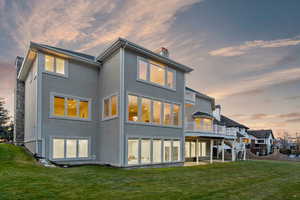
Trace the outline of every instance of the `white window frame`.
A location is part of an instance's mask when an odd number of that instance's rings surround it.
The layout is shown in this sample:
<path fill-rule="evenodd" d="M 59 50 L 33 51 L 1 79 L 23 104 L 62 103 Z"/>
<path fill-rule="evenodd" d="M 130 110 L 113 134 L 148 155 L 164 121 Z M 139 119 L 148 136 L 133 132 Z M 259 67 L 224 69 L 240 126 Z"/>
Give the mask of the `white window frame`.
<path fill-rule="evenodd" d="M 43 73 L 44 73 L 56 76 L 62 77 L 64 78 L 68 78 L 69 74 L 69 61 L 65 58 L 64 58 L 57 56 L 49 54 L 43 54 L 43 71 L 42 69 Z M 50 56 L 54 58 L 53 66 L 54 68 L 54 72 L 48 71 L 45 69 L 46 62 L 44 61 L 46 60 L 46 56 Z M 64 60 L 64 74 L 58 73 L 56 71 L 56 59 L 58 58 Z"/>
<path fill-rule="evenodd" d="M 84 137 L 62 136 L 50 136 L 50 157 L 52 161 L 67 161 L 84 160 L 90 160 L 92 159 L 91 152 L 91 137 Z M 53 155 L 53 140 L 56 139 L 60 139 L 64 140 L 64 158 L 54 158 Z M 72 158 L 67 158 L 66 156 L 66 152 L 67 146 L 66 148 L 67 143 L 66 140 L 76 140 L 76 157 Z M 78 141 L 80 140 L 87 140 L 88 142 L 88 156 L 86 157 L 79 157 L 79 148 Z"/>
<path fill-rule="evenodd" d="M 171 68 L 167 66 L 160 65 L 156 62 L 152 61 L 149 59 L 144 58 L 139 56 L 137 56 L 137 81 L 141 81 L 141 82 L 150 84 L 154 86 L 170 90 L 175 91 L 176 91 L 176 70 Z M 150 78 L 150 64 L 154 65 L 158 67 L 166 69 L 165 70 L 165 72 L 164 77 L 165 75 L 164 85 L 161 85 L 151 81 Z M 147 63 L 147 72 L 146 77 L 147 80 L 140 79 L 139 74 L 140 70 L 139 69 L 139 61 L 141 60 Z M 167 80 L 167 73 L 168 71 L 173 72 L 174 76 L 173 77 L 173 88 L 167 86 L 168 81 Z"/>
<path fill-rule="evenodd" d="M 75 96 L 58 93 L 52 92 L 50 92 L 50 107 L 49 118 L 56 119 L 60 119 L 75 120 L 86 121 L 90 121 L 92 120 L 91 115 L 92 117 L 92 99 L 90 98 L 79 97 Z M 80 112 L 79 108 L 80 104 L 80 101 L 87 101 L 88 103 L 88 119 L 77 117 L 69 117 L 68 115 L 67 98 L 76 100 L 77 104 L 77 110 L 76 108 L 77 114 L 77 116 L 79 116 L 79 112 Z M 60 116 L 54 115 L 54 97 L 60 97 L 65 99 L 65 103 L 64 105 L 65 111 L 65 115 L 64 116 Z"/>
<path fill-rule="evenodd" d="M 184 143 L 180 138 L 166 137 L 158 137 L 160 136 L 152 137 L 151 137 L 131 136 L 127 137 L 126 138 L 126 150 L 125 154 L 126 162 L 126 166 L 141 166 L 154 165 L 168 163 L 176 163 L 183 162 L 184 160 L 184 155 L 182 158 L 182 150 Z M 129 164 L 128 161 L 128 140 L 138 140 L 138 163 L 136 164 Z M 142 163 L 141 160 L 141 150 L 142 140 L 150 140 L 150 163 Z M 153 140 L 160 140 L 161 142 L 161 157 L 160 162 L 154 162 L 153 159 Z M 166 140 L 171 142 L 171 154 L 170 161 L 166 162 L 164 160 L 164 141 Z M 176 161 L 173 161 L 173 141 L 179 141 L 179 149 L 180 147 L 179 157 L 180 159 Z"/>
<path fill-rule="evenodd" d="M 110 95 L 103 98 L 102 101 L 102 121 L 110 120 L 111 119 L 118 118 L 119 116 L 119 97 L 118 93 L 114 93 Z M 116 96 L 117 102 L 117 113 L 116 115 L 112 115 L 111 112 L 112 112 L 111 105 L 111 98 L 114 96 Z M 109 101 L 109 115 L 107 118 L 104 113 L 105 109 L 105 105 L 104 101 L 108 99 Z"/>
<path fill-rule="evenodd" d="M 136 124 L 154 126 L 163 127 L 178 128 L 182 128 L 183 123 L 182 122 L 182 104 L 177 102 L 174 102 L 162 99 L 150 97 L 143 95 L 138 94 L 130 92 L 127 92 L 126 97 L 126 122 L 130 124 Z M 127 118 L 129 118 L 128 104 L 129 106 L 129 100 L 128 95 L 137 96 L 138 100 L 138 120 L 136 121 L 131 121 Z M 142 122 L 140 121 L 141 117 L 141 110 L 142 112 L 141 105 L 141 100 L 142 98 L 146 98 L 150 100 L 151 100 L 150 108 L 151 108 L 150 116 L 151 120 L 148 124 L 148 122 Z M 160 101 L 161 103 L 161 123 L 159 124 L 153 122 L 153 101 Z M 165 125 L 164 122 L 164 104 L 166 103 L 171 104 L 171 125 Z M 173 106 L 174 104 L 178 105 L 180 107 L 179 114 L 179 124 L 177 125 L 172 125 L 174 124 L 173 115 Z"/>

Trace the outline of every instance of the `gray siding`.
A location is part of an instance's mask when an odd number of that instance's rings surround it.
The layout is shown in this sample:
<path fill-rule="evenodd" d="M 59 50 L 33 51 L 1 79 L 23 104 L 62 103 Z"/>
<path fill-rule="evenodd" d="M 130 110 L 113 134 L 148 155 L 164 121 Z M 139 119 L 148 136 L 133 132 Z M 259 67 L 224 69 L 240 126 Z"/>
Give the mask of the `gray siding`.
<path fill-rule="evenodd" d="M 99 88 L 98 90 L 100 98 L 101 106 L 98 113 L 101 117 L 101 121 L 99 127 L 97 135 L 97 150 L 101 163 L 110 164 L 118 166 L 120 165 L 120 152 L 124 152 L 120 147 L 120 122 L 118 118 L 102 121 L 103 98 L 108 96 L 112 94 L 120 94 L 120 52 L 117 52 L 108 59 L 103 65 L 100 70 L 99 77 Z M 118 111 L 120 111 L 120 103 L 118 103 L 119 106 Z"/>
<path fill-rule="evenodd" d="M 98 68 L 94 66 L 85 65 L 75 61 L 69 60 L 68 63 L 68 78 L 60 77 L 46 73 L 42 73 L 42 134 L 45 141 L 44 149 L 46 153 L 45 155 L 47 158 L 51 158 L 51 142 L 50 140 L 51 136 L 64 137 L 85 137 L 90 138 L 91 144 L 91 156 L 95 159 L 96 145 L 96 135 L 98 134 L 99 110 L 98 86 Z M 85 98 L 90 98 L 92 102 L 91 117 L 91 121 L 86 121 L 63 119 L 50 118 L 50 93 L 53 92 Z M 42 66 L 44 63 L 44 57 L 42 57 L 41 62 Z"/>
<path fill-rule="evenodd" d="M 188 121 L 193 121 L 192 116 L 192 114 L 199 111 L 202 112 L 207 113 L 212 115 L 213 110 L 212 109 L 212 102 L 206 99 L 202 98 L 198 96 L 196 96 L 195 104 L 194 105 L 190 107 L 186 107 L 185 110 L 185 119 Z"/>

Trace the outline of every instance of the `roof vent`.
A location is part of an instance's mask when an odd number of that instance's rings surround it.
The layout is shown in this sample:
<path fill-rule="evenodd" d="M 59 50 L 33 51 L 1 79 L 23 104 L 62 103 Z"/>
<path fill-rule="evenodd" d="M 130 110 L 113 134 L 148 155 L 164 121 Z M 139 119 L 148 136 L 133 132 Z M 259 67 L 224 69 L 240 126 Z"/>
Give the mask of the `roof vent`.
<path fill-rule="evenodd" d="M 169 52 L 167 48 L 163 47 L 162 47 L 157 50 L 155 52 L 165 57 L 169 57 Z"/>

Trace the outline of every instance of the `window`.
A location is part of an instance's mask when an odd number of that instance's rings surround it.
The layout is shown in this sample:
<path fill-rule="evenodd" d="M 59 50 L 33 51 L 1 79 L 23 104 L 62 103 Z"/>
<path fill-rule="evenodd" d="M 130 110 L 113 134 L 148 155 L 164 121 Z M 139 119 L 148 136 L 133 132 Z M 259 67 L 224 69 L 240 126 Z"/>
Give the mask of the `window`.
<path fill-rule="evenodd" d="M 165 69 L 162 67 L 157 66 L 153 64 L 150 64 L 150 81 L 157 84 L 164 86 L 165 84 Z"/>
<path fill-rule="evenodd" d="M 142 99 L 142 106 L 141 121 L 144 122 L 151 122 L 150 116 L 151 112 L 151 107 L 150 109 L 151 101 L 149 99 L 143 98 Z"/>
<path fill-rule="evenodd" d="M 152 101 L 153 103 L 153 117 L 152 117 L 154 125 L 155 124 L 161 124 L 161 119 L 162 107 L 162 103 L 159 101 Z"/>
<path fill-rule="evenodd" d="M 61 97 L 59 97 L 55 96 L 54 99 L 54 115 L 59 116 L 64 116 L 65 114 L 65 98 Z"/>
<path fill-rule="evenodd" d="M 103 99 L 103 115 L 102 113 L 103 119 L 110 119 L 118 116 L 118 96 L 116 95 L 112 95 Z"/>
<path fill-rule="evenodd" d="M 50 72 L 51 72 L 64 75 L 66 74 L 65 69 L 65 60 L 61 58 L 56 57 L 48 55 L 45 55 L 45 71 Z"/>
<path fill-rule="evenodd" d="M 171 125 L 171 104 L 167 103 L 164 103 L 164 124 L 167 125 Z"/>
<path fill-rule="evenodd" d="M 175 89 L 175 78 L 176 74 L 175 73 L 176 71 L 172 69 L 157 62 L 152 61 L 140 58 L 138 61 L 138 79 L 141 80 L 145 81 L 168 88 Z"/>
<path fill-rule="evenodd" d="M 88 139 L 68 139 L 60 138 L 56 138 L 52 140 L 53 142 L 53 147 L 52 145 L 53 151 L 53 159 L 71 159 L 86 158 L 90 157 L 88 155 Z"/>
<path fill-rule="evenodd" d="M 201 146 L 201 152 L 200 156 L 205 157 L 207 154 L 206 150 L 207 146 L 206 148 L 206 142 L 200 142 Z"/>
<path fill-rule="evenodd" d="M 151 162 L 150 158 L 151 152 L 150 146 L 151 142 L 150 140 L 141 140 L 141 163 L 149 163 Z"/>
<path fill-rule="evenodd" d="M 136 121 L 134 122 L 138 121 L 138 97 L 136 96 L 128 95 L 128 114 L 129 112 L 128 119 L 130 121 Z"/>
<path fill-rule="evenodd" d="M 77 140 L 73 139 L 67 139 L 66 142 L 66 158 L 75 158 L 77 157 L 76 153 L 77 155 Z"/>
<path fill-rule="evenodd" d="M 60 159 L 58 158 L 64 158 L 64 139 L 53 139 L 53 158 L 58 159 L 56 158 Z"/>
<path fill-rule="evenodd" d="M 141 60 L 139 60 L 139 79 L 143 80 L 147 80 L 147 72 L 148 66 L 147 68 L 148 63 Z"/>
<path fill-rule="evenodd" d="M 213 129 L 212 121 L 211 119 L 198 117 L 199 118 L 196 118 L 194 119 L 195 123 L 195 128 L 199 130 L 208 131 L 212 131 Z"/>
<path fill-rule="evenodd" d="M 190 142 L 186 141 L 185 144 L 185 157 L 189 158 L 190 156 Z"/>
<path fill-rule="evenodd" d="M 196 144 L 193 140 L 191 143 L 191 157 L 195 157 L 196 156 L 195 152 Z"/>
<path fill-rule="evenodd" d="M 170 162 L 171 160 L 171 141 L 167 140 L 165 140 L 164 143 L 164 162 Z"/>
<path fill-rule="evenodd" d="M 71 97 L 60 95 L 51 94 L 52 98 L 51 97 L 53 103 L 51 103 L 51 116 L 56 117 L 60 117 L 70 119 L 78 119 L 89 120 L 90 118 L 90 105 L 91 101 L 90 100 L 77 97 Z"/>
<path fill-rule="evenodd" d="M 161 140 L 153 140 L 153 163 L 160 163 L 161 161 L 161 154 L 162 156 L 161 151 Z"/>
<path fill-rule="evenodd" d="M 178 126 L 180 122 L 180 106 L 175 104 L 173 106 L 173 124 Z"/>
<path fill-rule="evenodd" d="M 82 158 L 84 157 L 88 157 L 88 140 L 81 139 L 79 140 L 78 141 L 78 157 Z"/>
<path fill-rule="evenodd" d="M 180 161 L 180 141 L 176 140 L 173 141 L 172 152 L 172 161 Z"/>
<path fill-rule="evenodd" d="M 139 146 L 138 148 L 139 140 L 135 139 L 129 139 L 128 142 L 128 164 L 138 164 L 138 152 Z"/>
<path fill-rule="evenodd" d="M 181 126 L 181 119 L 180 112 L 181 106 L 178 104 L 165 103 L 161 101 L 155 100 L 153 100 L 149 98 L 141 97 L 133 95 L 128 95 L 128 121 L 131 121 L 139 123 L 139 122 L 153 124 L 157 125 L 178 126 L 176 127 Z"/>

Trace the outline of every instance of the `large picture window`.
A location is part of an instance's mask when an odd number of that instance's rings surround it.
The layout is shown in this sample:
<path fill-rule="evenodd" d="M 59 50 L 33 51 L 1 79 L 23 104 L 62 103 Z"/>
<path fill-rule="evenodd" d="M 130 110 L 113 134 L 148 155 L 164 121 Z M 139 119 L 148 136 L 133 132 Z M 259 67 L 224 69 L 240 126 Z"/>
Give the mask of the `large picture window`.
<path fill-rule="evenodd" d="M 190 156 L 190 142 L 186 141 L 185 144 L 185 157 L 189 158 Z"/>
<path fill-rule="evenodd" d="M 52 141 L 52 155 L 53 159 L 73 159 L 84 158 L 88 158 L 89 152 L 88 147 L 89 149 L 88 140 L 89 139 L 78 139 L 74 138 L 70 139 L 62 138 L 54 138 Z"/>
<path fill-rule="evenodd" d="M 91 101 L 92 100 L 78 97 L 72 97 L 61 95 L 51 94 L 51 102 L 52 100 L 51 107 L 51 116 L 56 117 L 71 119 L 91 120 L 90 119 L 90 107 Z"/>
<path fill-rule="evenodd" d="M 142 164 L 146 164 L 151 162 L 150 158 L 151 154 L 151 140 L 143 140 L 145 139 L 141 140 L 141 162 Z"/>
<path fill-rule="evenodd" d="M 159 163 L 161 162 L 161 158 L 162 154 L 161 153 L 161 140 L 156 140 L 158 139 L 154 140 L 153 141 L 153 163 Z"/>
<path fill-rule="evenodd" d="M 116 95 L 112 95 L 103 99 L 103 107 L 102 116 L 104 120 L 106 119 L 110 119 L 118 116 L 118 96 Z"/>
<path fill-rule="evenodd" d="M 175 70 L 172 69 L 159 63 L 145 59 L 139 58 L 138 63 L 138 79 L 141 80 L 146 81 L 153 84 L 172 89 L 175 89 L 175 82 L 176 78 L 175 77 L 176 75 Z"/>
<path fill-rule="evenodd" d="M 131 164 L 138 164 L 138 154 L 139 144 L 139 140 L 135 139 L 129 139 L 128 142 L 128 162 L 129 166 Z"/>
<path fill-rule="evenodd" d="M 66 74 L 65 60 L 61 58 L 53 56 L 47 55 L 45 55 L 45 66 L 44 68 L 46 72 L 50 72 L 63 75 L 67 75 Z"/>
<path fill-rule="evenodd" d="M 162 101 L 156 100 L 154 100 L 150 98 L 141 97 L 134 95 L 128 95 L 128 121 L 139 123 L 159 125 L 180 127 L 181 125 L 181 117 L 180 113 L 181 107 L 179 104 L 167 103 Z"/>
<path fill-rule="evenodd" d="M 173 141 L 172 152 L 172 161 L 179 161 L 180 159 L 180 141 L 176 140 Z"/>

